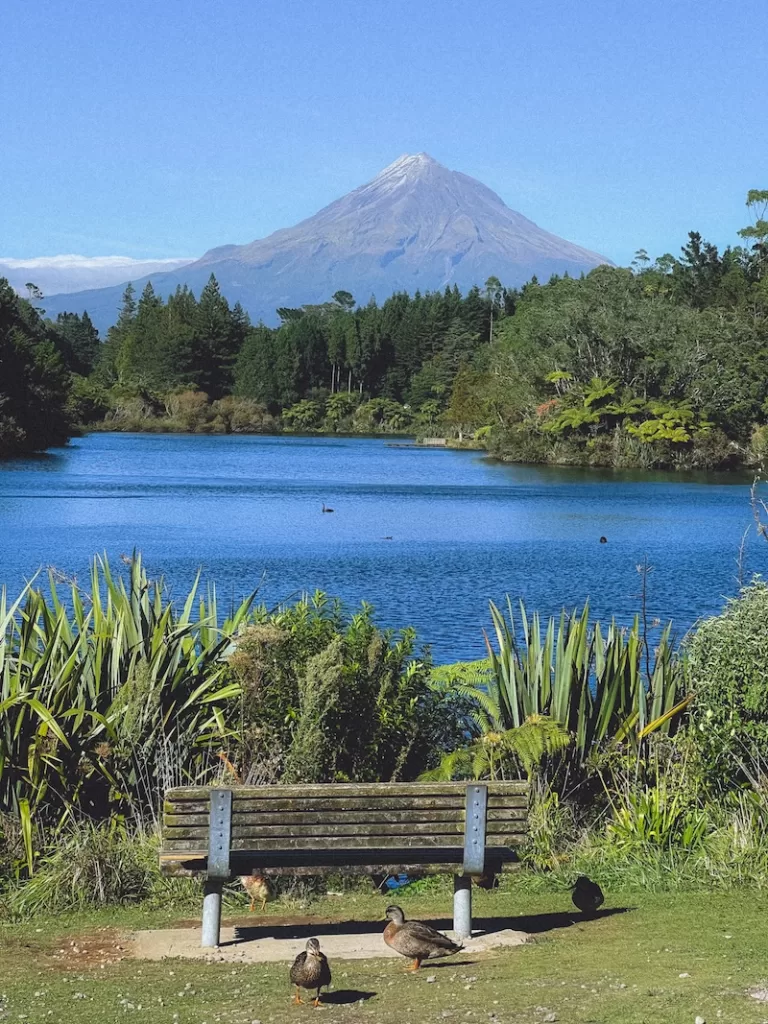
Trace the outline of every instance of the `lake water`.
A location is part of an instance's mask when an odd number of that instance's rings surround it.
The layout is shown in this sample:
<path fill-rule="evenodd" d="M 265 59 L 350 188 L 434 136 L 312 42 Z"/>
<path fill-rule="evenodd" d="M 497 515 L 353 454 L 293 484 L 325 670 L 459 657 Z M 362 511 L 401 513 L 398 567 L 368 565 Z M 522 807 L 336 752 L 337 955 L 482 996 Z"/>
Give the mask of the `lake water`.
<path fill-rule="evenodd" d="M 603 473 L 496 464 L 473 452 L 395 447 L 387 439 L 93 434 L 43 456 L 0 463 L 0 579 L 14 591 L 40 567 L 50 565 L 86 580 L 90 556 L 105 551 L 118 566 L 120 554 L 141 549 L 150 572 L 165 575 L 177 595 L 183 593 L 200 565 L 224 604 L 258 587 L 268 605 L 317 588 L 341 597 L 352 607 L 364 599 L 374 605 L 382 625 L 414 625 L 439 662 L 484 656 L 483 628 L 489 626 L 488 599 L 523 598 L 530 609 L 550 613 L 590 600 L 595 615 L 629 621 L 640 605 L 638 565 L 646 556 L 654 569 L 649 578 L 649 615 L 672 620 L 678 637 L 700 616 L 715 613 L 735 590 L 740 539 L 751 522 L 748 482 L 738 478 Z M 747 574 L 765 570 L 768 544 L 750 536 L 745 561 Z M 323 503 L 335 512 L 322 514 Z"/>

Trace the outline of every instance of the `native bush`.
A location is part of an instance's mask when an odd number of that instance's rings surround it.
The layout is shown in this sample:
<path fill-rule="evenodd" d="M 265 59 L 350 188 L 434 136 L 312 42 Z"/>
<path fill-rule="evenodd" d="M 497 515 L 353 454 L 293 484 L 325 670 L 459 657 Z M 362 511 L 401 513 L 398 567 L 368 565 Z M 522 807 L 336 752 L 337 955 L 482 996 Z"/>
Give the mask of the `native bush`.
<path fill-rule="evenodd" d="M 733 782 L 744 778 L 744 762 L 754 756 L 765 760 L 768 754 L 768 585 L 758 579 L 743 590 L 738 598 L 730 601 L 722 613 L 701 623 L 687 643 L 687 662 L 691 688 L 694 695 L 692 722 L 708 782 L 717 789 L 728 788 Z"/>
<path fill-rule="evenodd" d="M 229 662 L 242 691 L 240 777 L 247 777 L 250 763 L 269 750 L 281 752 L 283 782 L 410 780 L 434 762 L 440 753 L 459 742 L 462 725 L 455 699 L 432 686 L 427 651 L 416 657 L 414 631 L 406 629 L 399 634 L 375 626 L 369 605 L 347 619 L 339 603 L 319 594 L 273 613 L 258 608 L 255 624 L 243 631 Z"/>

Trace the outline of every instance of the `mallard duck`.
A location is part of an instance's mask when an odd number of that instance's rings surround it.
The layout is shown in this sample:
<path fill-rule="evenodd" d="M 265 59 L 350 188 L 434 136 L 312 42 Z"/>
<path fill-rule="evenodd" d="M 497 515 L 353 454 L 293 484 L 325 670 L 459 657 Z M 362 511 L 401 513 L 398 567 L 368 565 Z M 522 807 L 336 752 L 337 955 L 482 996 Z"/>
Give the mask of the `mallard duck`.
<path fill-rule="evenodd" d="M 383 937 L 386 944 L 404 956 L 413 960 L 412 966 L 408 970 L 418 970 L 422 961 L 450 956 L 460 951 L 463 947 L 427 924 L 416 921 L 406 921 L 403 910 L 399 906 L 390 905 L 385 912 L 389 922 L 385 928 Z"/>
<path fill-rule="evenodd" d="M 586 915 L 597 911 L 604 901 L 604 895 L 599 885 L 583 875 L 577 878 L 572 888 L 572 899 L 575 906 Z"/>
<path fill-rule="evenodd" d="M 241 883 L 251 899 L 250 908 L 250 912 L 254 912 L 256 900 L 261 901 L 260 912 L 263 913 L 267 902 L 270 902 L 274 897 L 274 890 L 268 878 L 259 874 L 254 871 L 251 876 L 240 876 Z"/>
<path fill-rule="evenodd" d="M 307 941 L 305 950 L 297 956 L 290 970 L 290 981 L 297 988 L 292 1002 L 297 1005 L 302 1004 L 301 989 L 315 990 L 316 994 L 312 1004 L 317 1008 L 320 1004 L 320 989 L 331 985 L 331 970 L 327 959 L 321 951 L 318 939 L 311 938 Z"/>

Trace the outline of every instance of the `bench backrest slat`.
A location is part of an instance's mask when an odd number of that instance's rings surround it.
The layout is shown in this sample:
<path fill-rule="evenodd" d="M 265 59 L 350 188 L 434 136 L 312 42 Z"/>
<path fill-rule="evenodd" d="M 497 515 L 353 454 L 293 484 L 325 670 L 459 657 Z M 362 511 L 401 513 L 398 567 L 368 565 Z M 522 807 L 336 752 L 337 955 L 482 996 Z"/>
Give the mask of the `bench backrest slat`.
<path fill-rule="evenodd" d="M 236 863 L 257 865 L 262 854 L 274 863 L 282 851 L 291 864 L 300 856 L 326 858 L 420 856 L 461 863 L 464 841 L 467 783 L 391 784 L 387 783 L 241 787 L 232 788 L 231 851 Z M 187 787 L 168 790 L 164 805 L 162 862 L 202 861 L 207 857 L 210 819 L 210 790 Z M 486 846 L 498 860 L 514 859 L 514 848 L 523 841 L 527 826 L 529 786 L 524 782 L 484 783 L 488 790 Z"/>
<path fill-rule="evenodd" d="M 314 798 L 336 799 L 346 797 L 372 798 L 381 797 L 450 797 L 463 801 L 467 783 L 448 782 L 444 783 L 338 783 L 287 785 L 242 786 L 232 790 L 237 799 L 282 799 L 288 796 L 295 796 L 303 799 Z M 184 801 L 199 801 L 208 802 L 210 798 L 210 788 L 179 787 L 170 789 L 166 793 L 166 800 L 171 802 Z M 482 782 L 487 787 L 489 795 L 502 795 L 507 796 L 517 793 L 527 797 L 530 786 L 526 781 Z"/>

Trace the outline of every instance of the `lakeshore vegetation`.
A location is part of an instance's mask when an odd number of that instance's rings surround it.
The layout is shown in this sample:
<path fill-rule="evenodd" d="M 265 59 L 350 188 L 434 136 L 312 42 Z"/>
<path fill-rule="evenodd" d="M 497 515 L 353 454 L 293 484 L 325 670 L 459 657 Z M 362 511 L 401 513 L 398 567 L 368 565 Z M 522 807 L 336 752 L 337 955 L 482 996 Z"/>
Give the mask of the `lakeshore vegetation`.
<path fill-rule="evenodd" d="M 182 784 L 528 778 L 532 783 L 531 828 L 521 856 L 534 873 L 561 887 L 582 871 L 610 886 L 721 889 L 767 885 L 768 643 L 765 638 L 768 586 L 757 580 L 675 649 L 666 629 L 651 640 L 640 618 L 628 629 L 592 620 L 588 607 L 545 621 L 515 605 L 490 608 L 488 658 L 483 662 L 434 668 L 411 629 L 383 630 L 375 624 L 370 606 L 351 612 L 321 593 L 271 610 L 248 598 L 223 617 L 214 592 L 195 580 L 187 597 L 172 602 L 161 580 L 150 580 L 138 554 L 120 574 L 96 558 L 87 586 L 50 578 L 44 590 L 33 581 L 16 597 L 2 593 L 0 604 L 0 909 L 12 919 L 87 907 L 157 899 L 186 906 L 194 889 L 186 880 L 161 880 L 157 867 L 157 814 L 165 787 Z"/>
<path fill-rule="evenodd" d="M 240 305 L 230 306 L 213 276 L 198 297 L 181 287 L 165 301 L 148 283 L 140 295 L 126 287 L 118 320 L 101 342 L 86 313 L 61 314 L 55 323 L 44 318 L 44 301 L 31 284 L 29 299 L 17 298 L 6 283 L 0 287 L 0 455 L 57 445 L 78 425 L 89 429 L 230 432 L 314 431 L 438 435 L 486 448 L 500 459 L 619 467 L 716 468 L 761 464 L 768 448 L 768 191 L 752 190 L 746 200 L 753 222 L 739 232 L 742 244 L 721 251 L 692 231 L 680 254 L 651 259 L 641 249 L 629 269 L 601 266 L 581 279 L 557 278 L 510 290 L 494 277 L 462 296 L 455 287 L 436 293 L 396 294 L 380 304 L 340 291 L 320 305 L 278 310 L 280 327 L 253 325 Z"/>

